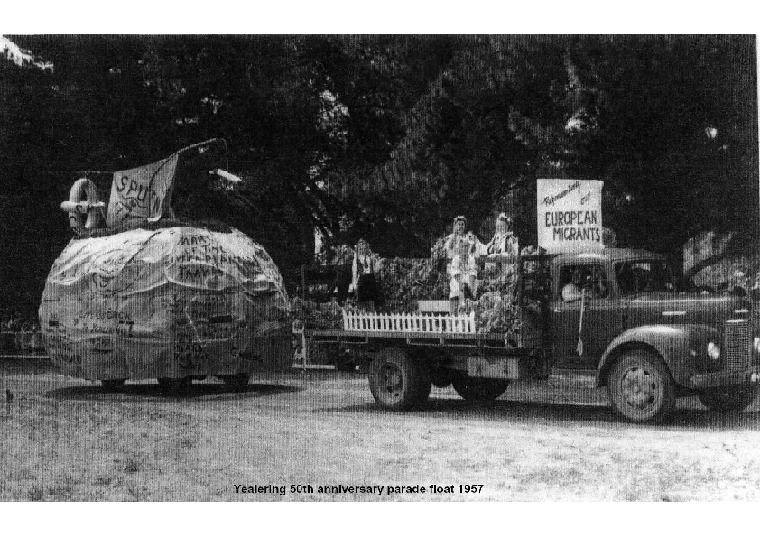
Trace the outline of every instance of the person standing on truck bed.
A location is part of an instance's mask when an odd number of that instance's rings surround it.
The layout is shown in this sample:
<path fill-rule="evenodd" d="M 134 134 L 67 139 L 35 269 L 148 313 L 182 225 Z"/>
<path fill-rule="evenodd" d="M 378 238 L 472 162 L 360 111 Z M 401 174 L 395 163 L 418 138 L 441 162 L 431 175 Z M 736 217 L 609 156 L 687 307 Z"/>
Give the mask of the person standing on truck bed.
<path fill-rule="evenodd" d="M 477 264 L 475 257 L 484 248 L 475 235 L 467 231 L 467 219 L 463 216 L 459 216 L 454 219 L 452 234 L 447 237 L 444 246 L 448 262 L 447 271 L 450 277 L 449 283 L 450 297 L 450 311 L 454 314 L 466 296 L 474 297 L 476 291 Z"/>
<path fill-rule="evenodd" d="M 374 271 L 375 267 L 374 255 L 367 241 L 360 238 L 357 244 L 353 261 L 352 272 L 353 278 L 350 290 L 354 290 L 358 306 L 372 310 L 384 307 L 384 302 L 381 290 L 377 282 Z"/>
<path fill-rule="evenodd" d="M 519 243 L 518 239 L 513 232 L 513 220 L 504 213 L 500 213 L 497 218 L 496 222 L 495 233 L 493 237 L 485 247 L 487 255 L 501 255 L 517 257 L 519 254 Z"/>
<path fill-rule="evenodd" d="M 496 217 L 494 237 L 482 248 L 485 255 L 484 272 L 484 278 L 501 280 L 501 284 L 507 284 L 513 276 L 519 256 L 519 242 L 513 231 L 513 219 L 502 212 Z"/>

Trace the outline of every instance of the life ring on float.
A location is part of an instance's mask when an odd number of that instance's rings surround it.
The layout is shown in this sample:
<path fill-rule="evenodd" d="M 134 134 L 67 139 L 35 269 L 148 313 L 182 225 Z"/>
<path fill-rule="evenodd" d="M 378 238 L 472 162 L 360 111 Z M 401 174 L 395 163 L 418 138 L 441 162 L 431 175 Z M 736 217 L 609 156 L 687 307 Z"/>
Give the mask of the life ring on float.
<path fill-rule="evenodd" d="M 90 179 L 84 178 L 80 178 L 72 185 L 69 195 L 69 200 L 61 203 L 61 209 L 69 213 L 69 220 L 71 228 L 75 229 L 89 229 L 101 227 L 104 220 L 103 215 L 103 211 L 105 207 L 105 203 L 99 201 L 96 186 Z"/>

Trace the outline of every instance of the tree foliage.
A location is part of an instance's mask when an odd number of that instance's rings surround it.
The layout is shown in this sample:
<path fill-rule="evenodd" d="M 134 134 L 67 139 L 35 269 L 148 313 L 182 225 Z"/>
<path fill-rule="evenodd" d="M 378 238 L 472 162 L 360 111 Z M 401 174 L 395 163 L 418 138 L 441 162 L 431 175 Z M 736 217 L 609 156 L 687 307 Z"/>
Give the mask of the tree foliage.
<path fill-rule="evenodd" d="M 688 237 L 707 229 L 757 232 L 757 135 L 753 39 L 736 37 L 662 38 L 641 37 L 547 38 L 487 37 L 460 43 L 451 61 L 410 113 L 424 110 L 423 117 L 408 122 L 405 136 L 382 169 L 348 195 L 359 203 L 363 193 L 370 212 L 380 198 L 384 205 L 374 221 L 386 229 L 373 232 L 376 241 L 404 230 L 409 249 L 419 252 L 458 214 L 468 215 L 475 230 L 484 230 L 499 208 L 508 208 L 516 215 L 518 233 L 530 243 L 535 237 L 535 179 L 558 177 L 605 180 L 605 221 L 617 232 L 623 245 L 645 247 L 667 253 L 675 252 Z"/>
<path fill-rule="evenodd" d="M 0 166 L 3 252 L 1 285 L 7 302 L 35 309 L 47 270 L 69 236 L 65 216 L 56 208 L 80 171 L 127 169 L 163 158 L 181 147 L 216 137 L 227 141 L 226 168 L 246 180 L 235 194 L 209 193 L 180 178 L 174 200 L 175 211 L 188 218 L 226 220 L 265 245 L 290 281 L 296 278 L 298 266 L 312 256 L 315 227 L 339 242 L 366 236 L 377 251 L 387 255 L 424 256 L 455 215 L 465 214 L 475 231 L 487 236 L 494 212 L 506 209 L 515 214 L 523 245 L 535 238 L 535 180 L 546 176 L 605 180 L 604 223 L 615 230 L 622 244 L 674 253 L 689 236 L 706 229 L 757 232 L 757 116 L 754 38 L 741 36 L 705 37 L 378 36 L 374 37 L 322 36 L 16 36 L 11 39 L 55 66 L 49 71 L 0 59 Z M 111 177 L 93 174 L 105 192 Z"/>

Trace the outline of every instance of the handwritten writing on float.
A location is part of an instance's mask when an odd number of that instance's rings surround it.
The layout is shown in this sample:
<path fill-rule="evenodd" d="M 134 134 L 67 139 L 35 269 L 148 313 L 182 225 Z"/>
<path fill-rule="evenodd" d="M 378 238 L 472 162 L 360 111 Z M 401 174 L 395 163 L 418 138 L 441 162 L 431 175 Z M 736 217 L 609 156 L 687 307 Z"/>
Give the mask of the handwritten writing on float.
<path fill-rule="evenodd" d="M 147 219 L 157 220 L 168 210 L 175 173 L 179 157 L 179 152 L 163 160 L 129 170 L 115 172 L 110 195 L 107 213 L 107 227 L 115 227 L 131 221 L 143 222 Z"/>
<path fill-rule="evenodd" d="M 539 179 L 537 183 L 537 228 L 539 245 L 552 253 L 594 250 L 602 248 L 602 227 L 601 194 L 604 181 L 589 181 L 558 179 Z"/>

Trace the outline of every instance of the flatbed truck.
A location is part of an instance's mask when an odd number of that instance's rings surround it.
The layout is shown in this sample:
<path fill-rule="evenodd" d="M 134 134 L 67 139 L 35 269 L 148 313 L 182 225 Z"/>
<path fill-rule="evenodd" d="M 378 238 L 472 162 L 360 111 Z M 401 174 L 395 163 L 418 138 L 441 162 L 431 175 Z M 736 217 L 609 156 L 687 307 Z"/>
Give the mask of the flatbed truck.
<path fill-rule="evenodd" d="M 751 301 L 740 292 L 718 294 L 680 285 L 663 257 L 643 250 L 606 248 L 601 251 L 550 256 L 522 256 L 516 259 L 518 282 L 511 300 L 520 317 L 519 334 L 480 333 L 476 330 L 453 330 L 447 313 L 427 316 L 427 326 L 405 324 L 386 314 L 367 315 L 362 326 L 346 321 L 343 329 L 304 330 L 305 338 L 315 343 L 332 344 L 358 358 L 368 376 L 370 390 L 379 406 L 393 411 L 418 408 L 429 396 L 432 386 L 452 386 L 466 401 L 491 403 L 503 393 L 511 382 L 574 378 L 591 375 L 595 387 L 606 388 L 615 413 L 633 422 L 659 422 L 671 415 L 678 397 L 695 395 L 713 412 L 740 412 L 754 401 L 760 376 L 760 332 Z M 576 297 L 567 292 L 567 285 L 577 285 Z"/>

